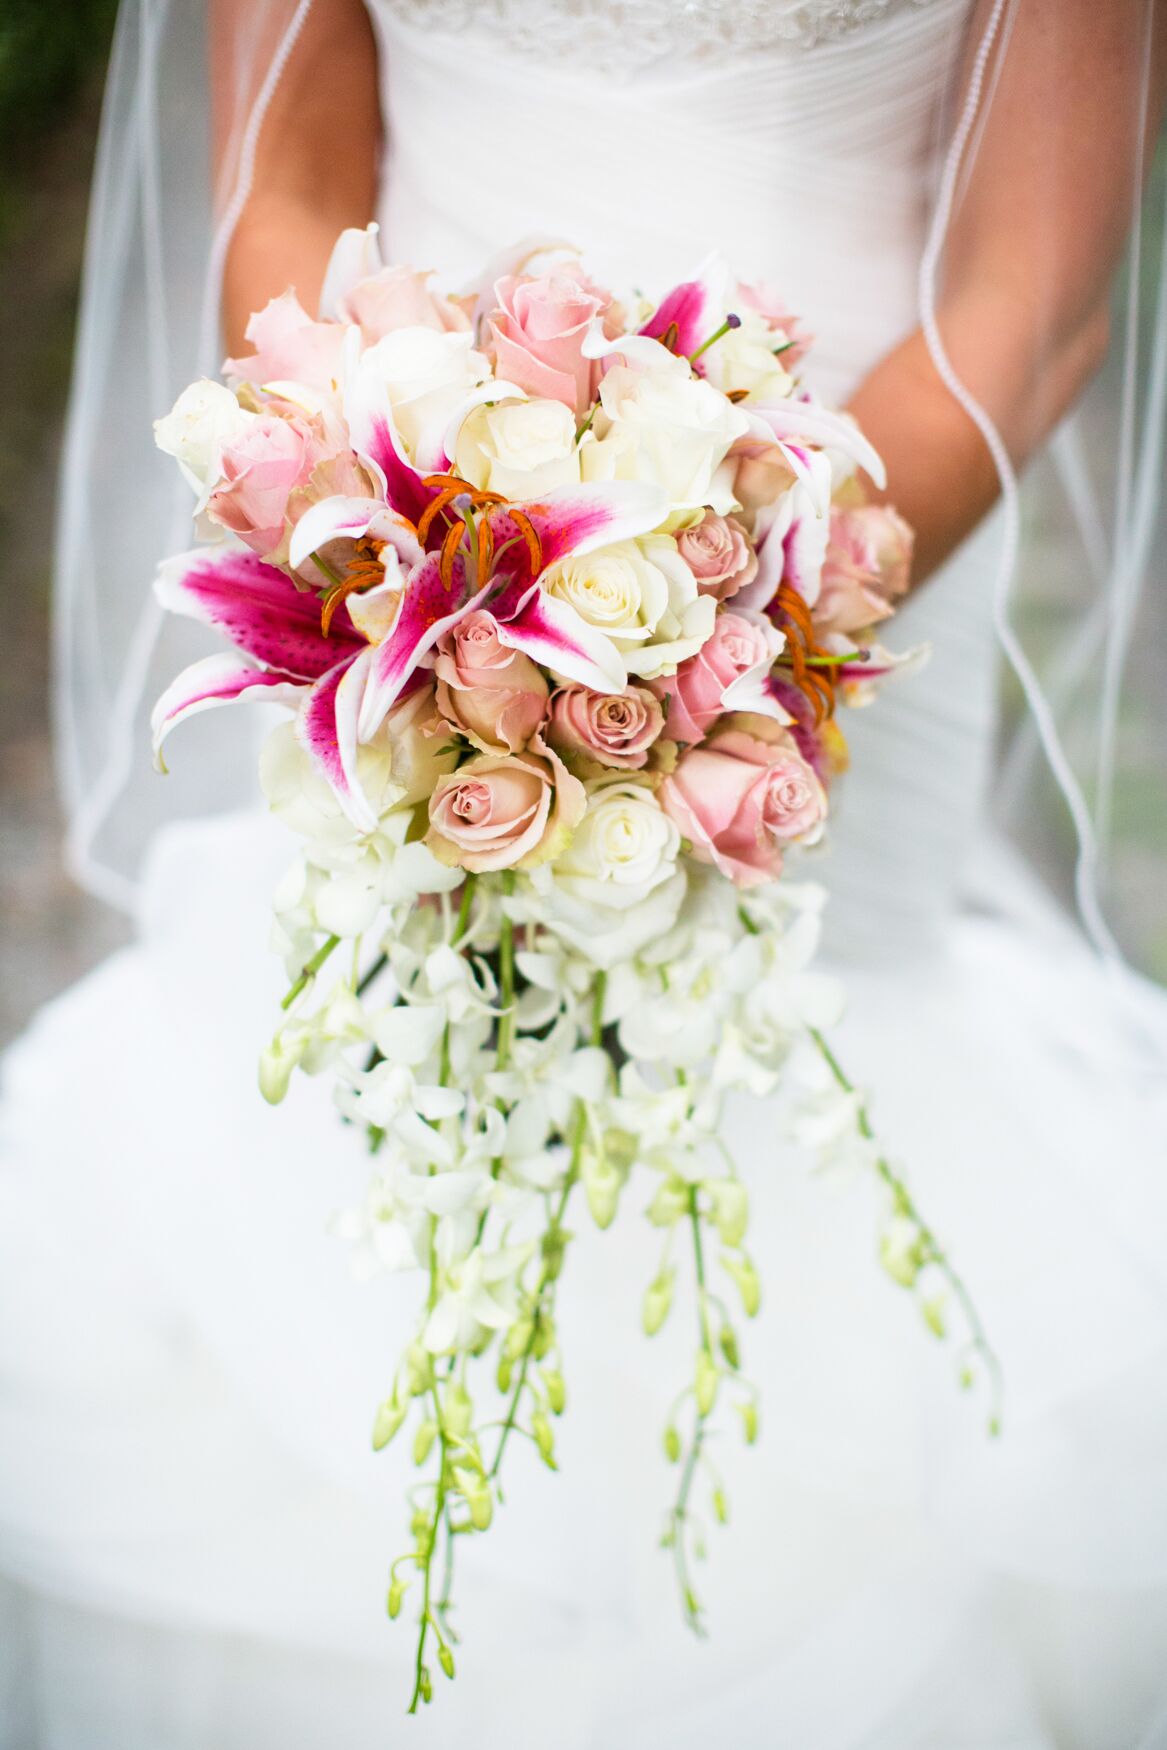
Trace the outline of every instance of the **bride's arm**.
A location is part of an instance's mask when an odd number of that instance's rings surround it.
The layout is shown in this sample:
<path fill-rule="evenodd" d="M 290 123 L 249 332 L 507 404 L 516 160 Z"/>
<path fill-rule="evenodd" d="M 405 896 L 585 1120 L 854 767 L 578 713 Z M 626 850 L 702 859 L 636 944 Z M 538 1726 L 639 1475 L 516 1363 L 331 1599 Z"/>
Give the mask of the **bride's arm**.
<path fill-rule="evenodd" d="M 1138 120 L 1135 102 L 1143 59 L 1139 6 L 1090 0 L 1028 0 L 1019 6 L 973 174 L 950 225 L 938 304 L 938 325 L 957 374 L 992 415 L 1014 460 L 1021 466 L 1049 434 L 1100 365 L 1108 342 L 1108 294 L 1131 214 Z M 999 492 L 996 472 L 981 436 L 938 377 L 918 329 L 875 368 L 852 399 L 853 411 L 888 465 L 888 497 L 917 530 L 917 582 L 938 565 L 990 508 Z M 1158 0 L 1152 49 L 1146 158 L 1151 157 L 1167 84 L 1167 5 Z M 988 8 L 982 4 L 973 20 L 970 41 L 976 47 Z"/>
<path fill-rule="evenodd" d="M 239 352 L 248 315 L 292 285 L 313 315 L 331 247 L 344 226 L 363 226 L 374 214 L 380 141 L 380 122 L 375 45 L 363 0 L 315 0 L 274 94 L 259 137 L 252 188 L 229 248 L 224 275 L 224 329 L 229 351 Z M 254 26 L 254 9 L 247 0 L 211 0 L 213 88 L 220 103 L 233 88 L 231 72 L 243 33 Z M 220 152 L 232 118 L 217 113 L 214 128 Z"/>

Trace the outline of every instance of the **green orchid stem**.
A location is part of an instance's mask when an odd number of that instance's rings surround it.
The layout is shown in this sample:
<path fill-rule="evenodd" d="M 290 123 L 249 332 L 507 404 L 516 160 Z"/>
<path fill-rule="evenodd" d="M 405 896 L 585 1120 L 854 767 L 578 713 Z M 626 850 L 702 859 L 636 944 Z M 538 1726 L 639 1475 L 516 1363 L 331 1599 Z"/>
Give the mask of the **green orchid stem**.
<path fill-rule="evenodd" d="M 425 1652 L 429 1631 L 432 1626 L 440 1644 L 444 1644 L 431 1604 L 434 1561 L 441 1527 L 446 1523 L 446 1499 L 448 1468 L 448 1443 L 435 1382 L 431 1387 L 434 1414 L 438 1430 L 440 1464 L 433 1515 L 427 1532 L 426 1553 L 423 1571 L 423 1597 L 415 1662 L 415 1683 L 408 1711 L 411 1715 L 416 1713 L 428 1675 L 425 1663 Z"/>
<path fill-rule="evenodd" d="M 488 1474 L 491 1481 L 497 1478 L 510 1434 L 514 1431 L 520 1404 L 545 1308 L 546 1297 L 558 1272 L 559 1249 L 557 1243 L 550 1248 L 550 1261 L 544 1261 L 535 1291 L 535 1303 L 531 1332 L 520 1359 L 519 1375 L 513 1390 L 493 1461 Z M 548 1230 L 548 1237 L 557 1242 L 570 1196 L 578 1179 L 586 1124 L 586 1111 L 582 1101 L 577 1101 L 575 1111 L 570 1162 L 558 1203 Z"/>
<path fill-rule="evenodd" d="M 499 959 L 500 1010 L 498 1030 L 497 1069 L 501 1072 L 509 1067 L 513 1044 L 515 1019 L 514 1012 L 515 969 L 514 962 L 514 926 L 504 910 L 500 926 Z M 503 877 L 502 890 L 504 900 L 514 892 L 514 873 L 506 870 Z"/>
<path fill-rule="evenodd" d="M 323 966 L 338 945 L 341 938 L 336 935 L 331 935 L 306 964 L 299 977 L 281 1001 L 281 1009 L 286 1012 Z"/>
<path fill-rule="evenodd" d="M 696 1406 L 693 1435 L 684 1459 L 677 1495 L 671 1514 L 672 1542 L 684 1620 L 699 1637 L 705 1633 L 701 1618 L 701 1608 L 692 1583 L 686 1544 L 690 1497 L 704 1443 L 708 1414 Z M 697 1186 L 689 1188 L 688 1206 L 693 1243 L 694 1267 L 698 1301 L 698 1322 L 701 1345 L 711 1362 L 715 1364 L 707 1316 L 705 1264 Z"/>
<path fill-rule="evenodd" d="M 1000 1434 L 1003 1391 L 1003 1370 L 965 1283 L 948 1259 L 934 1232 L 924 1220 L 905 1183 L 881 1153 L 876 1162 L 876 1171 L 892 1193 L 897 1207 L 916 1225 L 928 1261 L 940 1271 L 961 1309 L 969 1331 L 972 1351 L 980 1356 L 988 1375 L 990 1392 L 989 1434 L 993 1436 Z M 810 1027 L 808 1033 L 841 1090 L 850 1095 L 855 1095 L 855 1089 L 820 1030 Z M 875 1134 L 865 1105 L 861 1101 L 857 1107 L 856 1124 L 865 1140 L 876 1141 Z"/>

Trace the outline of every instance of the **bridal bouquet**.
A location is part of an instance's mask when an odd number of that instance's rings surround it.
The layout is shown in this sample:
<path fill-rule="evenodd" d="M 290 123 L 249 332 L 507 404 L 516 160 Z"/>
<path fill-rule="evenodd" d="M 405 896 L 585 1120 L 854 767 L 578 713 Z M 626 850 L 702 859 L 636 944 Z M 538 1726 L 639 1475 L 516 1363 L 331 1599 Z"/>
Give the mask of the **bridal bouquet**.
<path fill-rule="evenodd" d="M 893 510 L 864 501 L 856 469 L 881 482 L 881 464 L 850 418 L 816 404 L 799 379 L 807 339 L 773 298 L 714 263 L 654 305 L 616 302 L 561 252 L 530 250 L 492 268 L 479 291 L 449 299 L 410 269 L 381 266 L 374 228 L 341 236 L 314 321 L 288 291 L 250 321 L 250 352 L 186 391 L 156 431 L 196 488 L 202 546 L 164 565 L 157 587 L 166 607 L 216 626 L 235 647 L 188 668 L 156 705 L 156 744 L 191 714 L 241 698 L 289 708 L 261 753 L 264 792 L 303 845 L 276 897 L 275 939 L 292 981 L 259 1077 L 266 1098 L 281 1100 L 294 1069 L 331 1076 L 340 1112 L 367 1134 L 372 1170 L 365 1205 L 340 1218 L 360 1268 L 415 1272 L 418 1310 L 372 1423 L 375 1448 L 407 1433 L 422 1480 L 410 1494 L 409 1547 L 391 1566 L 388 1613 L 417 1612 L 415 1707 L 433 1695 L 432 1659 L 452 1677 L 451 1584 L 455 1543 L 490 1527 L 516 1438 L 553 1468 L 571 1333 L 557 1323 L 555 1290 L 569 1259 L 573 1201 L 605 1228 L 634 1183 L 647 1210 L 643 1326 L 650 1336 L 668 1319 L 680 1278 L 689 1282 L 694 1351 L 662 1439 L 679 1481 L 663 1527 L 689 1622 L 702 1626 L 693 1573 L 698 1497 L 725 1520 L 724 1488 L 705 1464 L 710 1423 L 728 1412 L 752 1444 L 760 1419 L 728 1301 L 754 1315 L 762 1289 L 748 1241 L 748 1191 L 720 1140 L 724 1097 L 788 1090 L 801 1143 L 878 1175 L 887 1190 L 881 1261 L 942 1334 L 946 1291 L 966 1325 L 961 1374 L 997 1367 L 962 1284 L 890 1163 L 824 1034 L 841 1007 L 837 986 L 811 969 L 823 895 L 784 871 L 823 835 L 831 783 L 847 762 L 838 709 L 867 703 L 880 680 L 902 664 L 874 636 L 907 586 L 912 535 Z"/>

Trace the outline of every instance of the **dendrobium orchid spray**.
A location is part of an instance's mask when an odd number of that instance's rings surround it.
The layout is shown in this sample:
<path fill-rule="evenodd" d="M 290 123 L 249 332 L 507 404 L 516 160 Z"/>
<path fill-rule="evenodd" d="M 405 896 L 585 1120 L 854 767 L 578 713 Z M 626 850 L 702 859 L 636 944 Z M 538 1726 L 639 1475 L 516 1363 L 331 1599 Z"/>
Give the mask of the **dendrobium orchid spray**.
<path fill-rule="evenodd" d="M 760 1413 L 729 1304 L 755 1315 L 763 1290 L 748 1240 L 748 1189 L 720 1139 L 725 1096 L 791 1090 L 799 1141 L 876 1176 L 887 1194 L 880 1259 L 943 1335 L 945 1290 L 964 1328 L 960 1376 L 985 1375 L 997 1420 L 998 1366 L 962 1282 L 874 1137 L 866 1109 L 825 1037 L 842 1004 L 837 982 L 812 970 L 824 894 L 794 866 L 824 834 L 831 785 L 847 761 L 838 717 L 923 654 L 890 655 L 875 634 L 907 589 L 912 533 L 891 508 L 864 498 L 859 470 L 881 487 L 882 465 L 851 419 L 812 400 L 800 377 L 807 338 L 769 292 L 739 283 L 717 259 L 653 305 L 615 302 L 562 248 L 521 248 L 463 297 L 435 294 L 425 274 L 381 264 L 375 227 L 341 235 L 314 321 L 290 290 L 250 320 L 251 353 L 185 391 L 156 433 L 195 487 L 202 546 L 164 565 L 157 586 L 164 605 L 225 632 L 235 649 L 197 662 L 166 690 L 153 716 L 157 748 L 184 717 L 235 700 L 269 700 L 289 709 L 262 749 L 262 787 L 302 846 L 275 899 L 276 933 L 291 984 L 259 1074 L 264 1096 L 280 1101 L 295 1069 L 331 1076 L 340 1112 L 368 1137 L 368 1198 L 337 1220 L 359 1268 L 415 1272 L 418 1312 L 372 1420 L 373 1446 L 409 1437 L 422 1482 L 411 1494 L 408 1545 L 389 1570 L 388 1611 L 418 1624 L 411 1711 L 432 1698 L 435 1667 L 453 1677 L 452 1587 L 457 1540 L 487 1532 L 522 1444 L 553 1468 L 572 1337 L 555 1313 L 574 1203 L 607 1228 L 631 1183 L 648 1186 L 643 1329 L 651 1337 L 688 1284 L 694 1355 L 663 1436 L 678 1482 L 663 1525 L 689 1625 L 704 1627 L 694 1572 L 698 1493 L 726 1520 L 725 1486 L 707 1466 L 706 1438 L 719 1417 L 755 1441 Z"/>

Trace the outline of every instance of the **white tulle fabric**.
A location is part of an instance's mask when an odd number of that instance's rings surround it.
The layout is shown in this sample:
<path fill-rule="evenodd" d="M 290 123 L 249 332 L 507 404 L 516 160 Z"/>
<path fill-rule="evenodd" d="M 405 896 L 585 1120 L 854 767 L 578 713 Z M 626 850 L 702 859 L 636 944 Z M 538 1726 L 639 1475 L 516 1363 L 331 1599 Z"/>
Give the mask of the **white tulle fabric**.
<path fill-rule="evenodd" d="M 777 1144 L 779 1113 L 740 1108 L 728 1136 L 747 1176 L 768 1297 L 745 1357 L 766 1404 L 761 1448 L 722 1453 L 736 1523 L 710 1536 L 710 1644 L 685 1642 L 654 1532 L 670 1481 L 657 1441 L 686 1335 L 638 1336 L 644 1248 L 636 1210 L 601 1237 L 582 1218 L 564 1284 L 562 1325 L 573 1392 L 556 1478 L 528 1465 L 489 1539 L 466 1552 L 459 1678 L 417 1730 L 425 1744 L 599 1750 L 736 1744 L 747 1750 L 1150 1750 L 1167 1743 L 1167 1372 L 1165 1091 L 1113 1051 L 1112 1001 L 1101 970 L 984 826 L 994 714 L 990 526 L 908 607 L 896 635 L 933 641 L 934 661 L 860 721 L 823 878 L 831 888 L 830 950 L 853 996 L 840 1047 L 939 1229 L 952 1237 L 1007 1365 L 1007 1436 L 994 1446 L 874 1261 L 871 1188 L 823 1185 Z M 405 1454 L 368 1452 L 368 1424 L 413 1295 L 413 1283 L 353 1284 L 325 1222 L 362 1181 L 364 1157 L 310 1085 L 274 1114 L 257 1101 L 253 1065 L 279 985 L 263 939 L 266 899 L 288 851 L 276 826 L 246 813 L 169 830 L 153 851 L 143 940 L 44 1014 L 8 1060 L 0 1201 L 0 1537 L 13 1750 L 257 1750 L 405 1740 L 396 1720 L 410 1648 L 380 1615 L 387 1556 L 401 1547 Z M 774 30 L 747 33 L 748 55 L 656 55 L 616 83 L 579 53 L 532 62 L 526 41 L 541 11 L 535 0 L 475 8 L 377 0 L 389 148 L 382 218 L 390 255 L 462 276 L 506 236 L 565 233 L 612 284 L 676 279 L 714 245 L 812 315 L 823 394 L 840 397 L 912 324 L 935 133 L 967 21 L 964 0 L 742 9 Z M 1140 995 L 1145 1034 L 1167 1051 L 1167 1002 Z"/>

